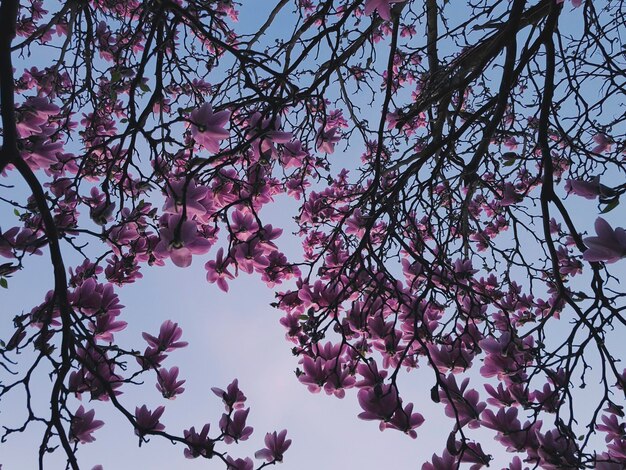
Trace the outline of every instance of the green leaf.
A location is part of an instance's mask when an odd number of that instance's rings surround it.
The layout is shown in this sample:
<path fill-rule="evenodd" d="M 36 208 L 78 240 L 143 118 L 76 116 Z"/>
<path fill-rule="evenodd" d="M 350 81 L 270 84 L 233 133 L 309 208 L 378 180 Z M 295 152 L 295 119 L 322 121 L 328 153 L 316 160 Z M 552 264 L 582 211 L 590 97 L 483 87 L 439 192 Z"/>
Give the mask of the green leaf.
<path fill-rule="evenodd" d="M 0 286 L 6 289 L 8 288 L 8 283 L 6 279 L 7 278 L 0 278 Z"/>
<path fill-rule="evenodd" d="M 607 206 L 600 212 L 603 214 L 605 214 L 611 211 L 619 205 L 619 198 L 616 198 L 607 204 Z"/>
<path fill-rule="evenodd" d="M 20 217 L 20 215 L 19 211 L 15 208 L 14 210 L 14 214 L 18 217 Z"/>
<path fill-rule="evenodd" d="M 113 70 L 111 73 L 111 82 L 114 83 L 118 82 L 121 78 L 121 75 L 119 71 L 117 70 Z"/>
<path fill-rule="evenodd" d="M 151 91 L 150 87 L 145 83 L 143 83 L 143 82 L 139 84 L 139 88 L 144 92 L 146 93 Z"/>

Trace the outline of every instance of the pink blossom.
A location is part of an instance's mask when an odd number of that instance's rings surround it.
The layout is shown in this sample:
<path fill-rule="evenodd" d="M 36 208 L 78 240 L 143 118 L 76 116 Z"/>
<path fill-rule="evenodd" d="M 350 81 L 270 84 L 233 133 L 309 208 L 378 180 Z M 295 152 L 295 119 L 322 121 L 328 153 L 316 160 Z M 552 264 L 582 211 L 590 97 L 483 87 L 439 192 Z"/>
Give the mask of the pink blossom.
<path fill-rule="evenodd" d="M 431 461 L 423 464 L 421 470 L 449 470 L 458 468 L 455 457 L 445 450 L 441 457 L 433 453 Z"/>
<path fill-rule="evenodd" d="M 297 141 L 289 142 L 285 143 L 283 149 L 283 156 L 282 161 L 285 169 L 294 167 L 297 168 L 301 167 L 303 158 L 307 156 L 307 153 L 302 149 L 302 145 L 300 141 L 296 140 Z"/>
<path fill-rule="evenodd" d="M 276 245 L 271 241 L 278 238 L 283 234 L 283 230 L 279 228 L 275 228 L 270 224 L 266 224 L 256 234 L 259 240 L 259 243 L 264 250 L 265 254 L 275 253 L 277 249 Z"/>
<path fill-rule="evenodd" d="M 364 12 L 365 15 L 370 15 L 376 10 L 382 19 L 387 20 L 387 21 L 391 20 L 391 4 L 396 3 L 401 3 L 406 0 L 366 0 Z"/>
<path fill-rule="evenodd" d="M 500 200 L 500 206 L 509 206 L 514 205 L 522 200 L 522 195 L 518 194 L 513 184 L 509 182 L 506 182 L 502 190 L 502 196 Z"/>
<path fill-rule="evenodd" d="M 603 415 L 601 419 L 603 424 L 596 425 L 596 429 L 601 432 L 605 433 L 605 440 L 607 443 L 613 441 L 617 441 L 626 437 L 626 423 L 618 421 L 618 418 L 616 414 L 611 414 L 609 415 Z"/>
<path fill-rule="evenodd" d="M 246 397 L 241 391 L 238 386 L 238 379 L 234 379 L 227 387 L 226 391 L 215 387 L 211 389 L 213 393 L 222 399 L 225 405 L 227 410 L 240 409 L 244 407 L 244 402 L 246 401 Z"/>
<path fill-rule="evenodd" d="M 186 458 L 191 459 L 201 456 L 206 458 L 210 458 L 213 456 L 214 442 L 208 436 L 210 428 L 210 424 L 205 424 L 200 433 L 196 433 L 195 426 L 183 431 L 183 435 L 187 444 L 188 448 L 184 449 L 184 454 Z"/>
<path fill-rule="evenodd" d="M 251 240 L 251 241 L 239 244 L 235 246 L 231 253 L 235 260 L 239 269 L 245 273 L 252 274 L 255 270 L 261 272 L 269 266 L 269 261 L 265 255 L 263 248 L 257 240 Z"/>
<path fill-rule="evenodd" d="M 56 115 L 60 112 L 60 108 L 49 101 L 47 98 L 34 96 L 26 99 L 22 106 L 18 108 L 16 113 L 18 117 L 18 121 L 16 125 L 19 136 L 24 139 L 34 135 L 42 134 L 42 129 L 47 123 L 50 117 Z"/>
<path fill-rule="evenodd" d="M 273 433 L 267 433 L 265 437 L 265 448 L 260 450 L 255 453 L 255 458 L 264 459 L 269 462 L 273 461 L 282 462 L 283 458 L 283 454 L 287 451 L 290 446 L 292 441 L 290 439 L 286 439 L 287 430 L 283 430 L 277 434 L 275 430 Z"/>
<path fill-rule="evenodd" d="M 181 386 L 187 381 L 183 380 L 178 380 L 179 368 L 177 367 L 173 367 L 168 370 L 164 368 L 159 369 L 157 373 L 157 382 L 156 387 L 158 391 L 162 393 L 163 397 L 167 399 L 175 399 L 177 395 L 183 393 L 185 389 Z"/>
<path fill-rule="evenodd" d="M 105 422 L 98 420 L 94 420 L 95 412 L 96 411 L 92 410 L 85 412 L 83 406 L 81 405 L 72 418 L 70 426 L 70 438 L 75 441 L 83 444 L 95 441 L 95 439 L 92 435 L 93 432 L 103 426 Z"/>
<path fill-rule="evenodd" d="M 223 414 L 219 424 L 220 428 L 225 435 L 224 440 L 225 444 L 230 444 L 234 442 L 243 441 L 247 440 L 253 431 L 252 427 L 246 425 L 246 421 L 250 408 L 245 409 L 239 409 L 230 414 Z"/>
<path fill-rule="evenodd" d="M 142 356 L 137 356 L 136 359 L 143 369 L 158 368 L 161 364 L 168 356 L 158 349 L 150 347 L 147 347 Z"/>
<path fill-rule="evenodd" d="M 593 140 L 597 145 L 591 150 L 595 153 L 601 153 L 605 151 L 610 151 L 612 146 L 612 141 L 603 133 L 598 133 L 593 136 Z"/>
<path fill-rule="evenodd" d="M 181 215 L 175 214 L 162 217 L 165 225 L 160 230 L 160 234 L 161 240 L 154 250 L 154 254 L 162 258 L 170 257 L 175 265 L 179 267 L 187 267 L 191 265 L 192 261 L 192 255 L 197 254 L 204 254 L 208 252 L 213 243 L 200 235 L 196 222 L 189 220 L 183 220 L 181 225 Z"/>
<path fill-rule="evenodd" d="M 487 401 L 488 404 L 499 407 L 510 406 L 515 406 L 519 400 L 511 392 L 509 387 L 505 388 L 502 383 L 499 383 L 497 389 L 489 384 L 485 384 L 484 387 L 487 392 L 493 398 L 488 398 Z"/>
<path fill-rule="evenodd" d="M 146 433 L 156 431 L 162 431 L 166 427 L 158 421 L 162 415 L 165 409 L 164 405 L 157 407 L 154 412 L 150 411 L 144 404 L 141 408 L 136 407 L 135 412 L 136 426 L 135 433 L 140 437 L 145 435 Z"/>
<path fill-rule="evenodd" d="M 24 159 L 33 170 L 44 169 L 49 175 L 51 170 L 59 161 L 59 156 L 62 152 L 64 145 L 62 141 L 54 141 L 50 140 L 42 134 L 41 136 L 34 136 L 23 142 L 23 155 Z"/>
<path fill-rule="evenodd" d="M 480 421 L 482 426 L 495 430 L 500 433 L 507 434 L 520 431 L 522 426 L 517 418 L 518 413 L 518 409 L 513 407 L 509 407 L 507 408 L 500 408 L 496 414 L 492 410 L 487 409 L 482 413 Z"/>
<path fill-rule="evenodd" d="M 329 129 L 320 129 L 316 139 L 316 147 L 318 151 L 324 152 L 329 154 L 333 153 L 335 148 L 335 144 L 340 141 L 341 137 L 337 135 L 338 129 L 337 127 L 333 127 Z"/>
<path fill-rule="evenodd" d="M 390 421 L 385 424 L 385 427 L 399 430 L 405 433 L 414 439 L 417 438 L 417 433 L 415 429 L 423 424 L 425 418 L 419 413 L 413 413 L 414 404 L 410 403 L 404 409 L 400 408 L 395 412 Z"/>
<path fill-rule="evenodd" d="M 597 470 L 623 470 L 626 459 L 622 458 L 621 461 L 616 461 L 615 457 L 606 452 L 597 455 L 595 460 L 595 464 L 594 468 Z"/>
<path fill-rule="evenodd" d="M 90 207 L 90 217 L 97 225 L 105 225 L 113 219 L 112 215 L 116 204 L 111 202 L 106 194 L 102 193 L 95 187 L 93 187 L 90 192 L 90 197 L 83 200 L 88 203 Z"/>
<path fill-rule="evenodd" d="M 163 208 L 164 212 L 173 214 L 182 213 L 182 207 L 184 207 L 186 212 L 187 218 L 192 219 L 195 215 L 202 217 L 207 213 L 208 208 L 205 199 L 210 190 L 207 187 L 197 186 L 194 180 L 188 181 L 182 179 L 170 181 L 167 189 L 167 197 L 166 202 Z"/>
<path fill-rule="evenodd" d="M 190 127 L 192 136 L 197 143 L 203 146 L 211 152 L 218 153 L 220 149 L 220 142 L 228 138 L 230 134 L 224 127 L 227 124 L 230 117 L 230 112 L 226 110 L 214 113 L 210 104 L 205 102 L 199 109 L 194 110 L 191 114 L 191 123 Z"/>
<path fill-rule="evenodd" d="M 298 377 L 299 381 L 306 385 L 310 393 L 317 393 L 321 391 L 321 388 L 325 383 L 327 376 L 324 366 L 325 361 L 320 356 L 314 359 L 309 356 L 304 356 L 301 362 L 304 371 Z"/>
<path fill-rule="evenodd" d="M 177 341 L 182 337 L 182 329 L 178 327 L 178 324 L 168 320 L 161 325 L 158 337 L 155 337 L 144 332 L 142 336 L 148 343 L 152 347 L 160 351 L 165 351 L 169 352 L 179 348 L 186 347 L 189 343 L 181 341 Z"/>
<path fill-rule="evenodd" d="M 364 388 L 359 391 L 357 396 L 359 404 L 364 411 L 357 416 L 364 420 L 378 420 L 387 421 L 391 418 L 400 405 L 400 400 L 397 393 L 397 389 L 391 385 L 378 385 L 371 388 Z"/>
<path fill-rule="evenodd" d="M 83 313 L 90 316 L 94 315 L 107 313 L 113 316 L 119 315 L 121 310 L 124 306 L 120 304 L 118 296 L 114 293 L 112 284 L 100 284 L 93 278 L 88 278 L 72 292 L 68 296 L 71 303 L 74 308 L 78 309 Z"/>
<path fill-rule="evenodd" d="M 515 456 L 512 460 L 509 466 L 505 468 L 501 469 L 504 470 L 522 470 L 522 461 L 519 457 Z M 528 467 L 524 467 L 524 470 L 528 470 Z"/>
<path fill-rule="evenodd" d="M 614 263 L 626 255 L 626 230 L 619 228 L 613 229 L 603 218 L 598 217 L 595 223 L 596 237 L 586 237 L 583 241 L 588 248 L 583 254 L 584 259 L 591 262 L 597 262 L 601 261 L 609 263 Z"/>
<path fill-rule="evenodd" d="M 113 342 L 114 337 L 113 333 L 121 331 L 125 329 L 128 322 L 115 320 L 116 316 L 113 312 L 106 312 L 95 317 L 95 321 L 89 324 L 89 328 L 94 334 L 94 339 L 106 342 Z"/>
<path fill-rule="evenodd" d="M 480 444 L 475 442 L 466 442 L 463 444 L 458 441 L 456 443 L 457 449 L 462 449 L 462 453 L 460 457 L 460 462 L 471 463 L 469 470 L 478 470 L 485 466 L 489 466 L 489 462 L 493 459 L 490 455 L 485 454 Z"/>
<path fill-rule="evenodd" d="M 235 210 L 232 214 L 232 222 L 230 226 L 232 235 L 240 241 L 247 241 L 260 229 L 252 213 L 246 212 Z"/>
<path fill-rule="evenodd" d="M 570 193 L 592 200 L 597 198 L 601 194 L 600 176 L 595 176 L 592 180 L 588 181 L 577 180 L 571 179 L 566 180 L 565 190 Z"/>
<path fill-rule="evenodd" d="M 227 470 L 253 470 L 254 466 L 254 462 L 249 458 L 242 459 L 240 458 L 235 459 L 230 456 L 226 456 Z"/>
<path fill-rule="evenodd" d="M 287 144 L 293 137 L 291 132 L 280 131 L 281 121 L 280 116 L 263 119 L 261 113 L 255 112 L 251 117 L 249 121 L 250 130 L 247 135 L 251 140 L 251 145 L 257 156 L 263 155 L 267 158 L 271 158 L 275 152 L 274 144 Z"/>
<path fill-rule="evenodd" d="M 215 260 L 208 261 L 205 265 L 205 269 L 207 270 L 207 274 L 206 278 L 209 283 L 217 283 L 218 287 L 224 292 L 228 292 L 229 288 L 226 279 L 234 279 L 233 274 L 227 269 L 230 262 L 230 258 L 224 258 L 224 251 L 221 247 L 217 252 Z"/>
<path fill-rule="evenodd" d="M 383 383 L 384 379 L 387 375 L 387 371 L 383 370 L 382 371 L 378 371 L 377 363 L 372 360 L 365 364 L 362 363 L 357 366 L 357 373 L 362 376 L 362 380 L 358 381 L 355 385 L 358 387 L 374 387 Z"/>
<path fill-rule="evenodd" d="M 71 372 L 68 383 L 68 389 L 79 397 L 84 393 L 89 393 L 91 400 L 109 401 L 109 394 L 112 389 L 114 395 L 118 395 L 122 393 L 117 390 L 122 384 L 123 378 L 115 373 L 115 363 L 110 362 L 107 352 L 97 348 L 91 348 L 85 349 L 81 348 L 77 350 L 77 355 L 83 366 L 79 369 Z"/>
<path fill-rule="evenodd" d="M 515 137 L 511 136 L 512 137 L 508 137 L 504 142 L 504 144 L 510 151 L 517 149 L 517 148 L 519 144 Z"/>

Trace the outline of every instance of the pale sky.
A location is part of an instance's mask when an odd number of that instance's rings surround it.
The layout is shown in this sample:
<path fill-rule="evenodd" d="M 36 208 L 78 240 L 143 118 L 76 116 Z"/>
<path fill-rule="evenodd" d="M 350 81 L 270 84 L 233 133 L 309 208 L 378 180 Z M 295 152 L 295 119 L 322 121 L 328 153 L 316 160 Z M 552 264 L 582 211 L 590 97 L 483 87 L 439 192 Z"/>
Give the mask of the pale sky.
<path fill-rule="evenodd" d="M 208 421 L 212 423 L 211 437 L 220 434 L 217 425 L 223 409 L 221 401 L 209 391 L 211 387 L 224 388 L 236 377 L 251 409 L 248 422 L 256 430 L 249 440 L 238 445 L 218 444 L 218 450 L 229 450 L 234 457 L 250 457 L 263 446 L 265 432 L 286 429 L 293 443 L 281 468 L 289 470 L 417 468 L 434 453 L 441 453 L 454 421 L 444 417 L 442 406 L 434 405 L 430 399 L 430 389 L 434 383 L 433 372 L 424 367 L 400 378 L 405 402 L 414 402 L 417 410 L 427 418 L 415 441 L 394 430 L 379 431 L 377 422 L 364 422 L 355 417 L 360 411 L 354 390 L 349 390 L 343 400 L 321 394 L 313 395 L 294 376 L 297 360 L 290 352 L 292 345 L 285 340 L 283 327 L 278 323 L 281 313 L 268 305 L 274 300 L 273 293 L 257 277 L 243 274 L 230 284 L 230 292 L 226 294 L 205 281 L 204 262 L 216 253 L 216 247 L 207 256 L 195 257 L 191 268 L 177 269 L 169 260 L 164 268 L 143 268 L 144 279 L 117 291 L 125 307 L 121 318 L 128 322 L 128 328 L 115 336 L 122 345 L 143 350 L 145 343 L 141 338 L 141 332 L 155 333 L 163 321 L 170 319 L 179 323 L 189 347 L 174 352 L 164 363 L 165 367 L 179 366 L 186 391 L 174 401 L 165 401 L 154 386 L 155 376 L 146 373 L 144 385 L 139 387 L 124 386 L 121 401 L 131 408 L 145 404 L 152 409 L 163 404 L 167 407 L 161 421 L 171 433 L 179 434 L 192 425 L 199 429 Z M 105 470 L 224 468 L 222 462 L 183 458 L 183 447 L 155 437 L 139 449 L 132 429 L 107 403 L 85 402 L 85 408 L 96 408 L 96 418 L 106 421 L 105 427 L 95 432 L 96 442 L 79 446 L 80 467 L 88 469 L 101 463 Z M 26 269 L 9 280 L 10 290 L 0 289 L 1 337 L 6 337 L 11 318 L 39 303 L 52 284 L 51 268 L 45 251 L 44 256 L 27 258 Z M 21 470 L 35 468 L 42 427 L 32 426 L 27 432 L 12 437 L 2 448 L 0 459 L 3 470 Z M 284 199 L 262 212 L 266 222 L 286 229 L 278 245 L 289 256 L 298 253 L 298 241 L 288 233 L 296 228 L 284 214 L 295 215 L 294 204 Z M 0 403 L 0 425 L 17 425 L 24 408 L 21 398 L 9 396 Z M 493 433 L 481 430 L 471 436 L 484 436 L 483 449 L 497 457 L 491 467 L 498 469 L 507 465 L 512 455 L 505 455 L 501 446 L 492 440 Z M 259 10 L 276 2 L 255 2 L 255 10 L 242 10 L 240 27 L 250 27 L 263 16 Z M 597 211 L 593 203 L 575 201 L 582 204 L 578 216 L 590 219 L 587 224 L 591 231 Z M 49 384 L 46 376 L 38 377 L 39 409 L 45 410 Z M 14 225 L 13 213 L 3 206 L 0 213 L 0 228 Z M 347 166 L 359 161 L 361 148 L 341 156 Z M 49 468 L 63 468 L 62 452 L 58 451 L 49 460 Z M 618 209 L 606 219 L 619 225 Z M 74 410 L 81 403 L 74 400 Z"/>

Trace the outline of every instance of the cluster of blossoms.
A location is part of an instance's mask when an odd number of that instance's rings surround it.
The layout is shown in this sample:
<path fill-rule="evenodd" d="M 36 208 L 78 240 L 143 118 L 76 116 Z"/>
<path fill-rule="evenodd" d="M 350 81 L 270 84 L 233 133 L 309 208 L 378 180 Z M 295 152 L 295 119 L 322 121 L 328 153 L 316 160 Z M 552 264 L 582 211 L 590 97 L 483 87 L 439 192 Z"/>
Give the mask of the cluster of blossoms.
<path fill-rule="evenodd" d="M 129 321 L 116 289 L 141 279 L 148 266 L 204 264 L 207 281 L 225 292 L 240 273 L 258 276 L 269 288 L 282 287 L 275 304 L 299 362 L 296 378 L 312 392 L 345 398 L 352 389 L 361 408 L 360 418 L 416 438 L 427 419 L 418 399 L 409 401 L 398 377 L 430 368 L 431 400 L 441 405 L 452 426 L 445 450 L 423 465 L 423 470 L 446 470 L 467 464 L 474 470 L 490 465 L 487 445 L 472 439 L 475 428 L 491 430 L 496 442 L 515 455 L 507 467 L 619 469 L 626 465 L 623 401 L 626 376 L 610 347 L 609 334 L 623 322 L 623 296 L 614 286 L 606 265 L 626 257 L 626 230 L 597 217 L 594 237 L 574 216 L 565 193 L 598 202 L 604 213 L 615 208 L 626 188 L 609 177 L 624 172 L 624 141 L 617 123 L 593 114 L 624 92 L 613 72 L 622 69 L 611 55 L 595 60 L 571 51 L 596 51 L 620 40 L 621 15 L 603 12 L 611 25 L 553 51 L 557 20 L 569 4 L 590 23 L 597 13 L 587 1 L 542 0 L 532 7 L 516 0 L 505 13 L 468 4 L 468 22 L 460 29 L 442 15 L 450 7 L 430 2 L 420 5 L 407 0 L 297 1 L 301 24 L 294 36 L 258 45 L 286 3 L 281 1 L 257 35 L 239 36 L 232 27 L 239 14 L 231 0 L 150 2 L 112 0 L 55 6 L 28 0 L 11 14 L 8 1 L 0 1 L 1 63 L 37 45 L 57 54 L 42 68 L 20 63 L 0 77 L 3 111 L 0 175 L 21 176 L 29 188 L 22 202 L 2 183 L 0 200 L 16 217 L 0 226 L 0 287 L 28 263 L 29 255 L 51 254 L 55 285 L 31 311 L 15 316 L 9 338 L 0 344 L 0 367 L 16 377 L 0 381 L 0 398 L 30 383 L 42 362 L 50 364 L 52 418 L 30 415 L 24 426 L 4 427 L 2 441 L 37 420 L 49 425 L 40 449 L 64 449 L 70 468 L 78 468 L 75 443 L 89 444 L 104 423 L 76 399 L 106 401 L 123 410 L 140 442 L 157 435 L 183 445 L 185 458 L 219 458 L 229 470 L 252 470 L 253 458 L 234 458 L 219 447 L 248 440 L 253 433 L 245 398 L 236 379 L 225 389 L 212 389 L 225 405 L 220 421 L 169 434 L 164 406 L 123 408 L 117 397 L 145 376 L 163 399 L 181 398 L 188 383 L 168 360 L 187 345 L 178 322 L 165 320 L 156 334 L 144 332 L 140 351 L 121 340 Z M 299 204 L 295 218 L 303 256 L 296 264 L 279 248 L 284 229 L 265 222 L 265 208 L 286 195 Z M 592 346 L 603 361 L 595 415 L 581 432 L 573 390 L 589 382 L 586 355 Z M 291 443 L 284 431 L 265 434 L 265 447 L 254 454 L 260 468 L 281 462 Z M 566 113 L 569 108 L 591 110 L 575 119 L 578 129 L 567 131 L 551 103 Z M 587 88 L 602 89 L 607 95 L 593 105 L 577 101 Z M 25 372 L 12 370 L 28 350 L 38 359 Z M 488 77 L 504 69 L 500 92 L 494 94 Z M 603 433 L 606 446 L 589 451 L 592 433 Z M 597 87 L 570 79 L 572 68 L 582 81 L 612 76 Z M 361 160 L 343 158 L 361 138 Z M 568 338 L 559 344 L 552 334 L 570 324 Z M 82 257 L 66 273 L 67 251 Z M 563 103 L 548 95 L 565 87 Z M 526 90 L 537 83 L 545 78 L 545 89 Z M 574 286 L 589 281 L 586 293 Z M 329 47 L 329 61 L 318 61 Z M 373 116 L 362 111 L 379 105 Z"/>
<path fill-rule="evenodd" d="M 204 424 L 199 434 L 194 427 L 183 431 L 182 438 L 175 438 L 187 446 L 184 450 L 185 457 L 191 459 L 199 457 L 210 458 L 220 456 L 230 469 L 251 470 L 255 467 L 251 458 L 235 459 L 229 455 L 220 453 L 215 444 L 223 441 L 226 445 L 246 440 L 253 434 L 253 427 L 247 426 L 246 421 L 250 408 L 243 409 L 246 398 L 239 388 L 237 378 L 226 389 L 212 388 L 213 393 L 222 399 L 226 410 L 219 422 L 220 433 L 214 437 L 209 437 L 210 423 Z M 180 340 L 182 336 L 182 329 L 175 323 L 166 320 L 161 326 L 157 337 L 143 332 L 143 337 L 148 344 L 144 353 L 136 359 L 144 370 L 154 370 L 157 378 L 156 388 L 167 399 L 173 399 L 184 392 L 183 384 L 186 380 L 178 380 L 179 367 L 173 367 L 169 370 L 160 366 L 167 357 L 166 353 L 187 346 L 186 342 Z M 90 391 L 92 400 L 108 400 L 111 392 L 116 396 L 122 392 L 116 389 L 125 381 L 121 376 L 112 373 L 112 363 L 102 350 L 95 349 L 82 355 L 81 362 L 84 368 L 79 372 L 72 372 L 70 379 L 70 388 L 77 396 L 86 391 Z M 95 419 L 95 410 L 87 410 L 81 405 L 72 416 L 69 433 L 71 440 L 83 444 L 95 441 L 94 433 L 104 425 L 103 421 Z M 155 434 L 165 435 L 166 427 L 160 420 L 165 411 L 165 406 L 159 406 L 152 411 L 145 405 L 135 408 L 133 423 L 136 435 L 142 440 L 147 436 Z M 269 463 L 280 462 L 291 443 L 284 430 L 279 433 L 268 433 L 265 438 L 265 447 L 255 453 L 255 457 Z M 87 387 L 94 384 L 99 387 L 99 391 Z M 89 358 L 83 356 L 90 353 Z"/>
<path fill-rule="evenodd" d="M 128 326 L 115 288 L 139 280 L 146 266 L 163 266 L 169 258 L 177 267 L 188 267 L 195 258 L 205 255 L 207 279 L 227 291 L 227 282 L 241 272 L 258 273 L 270 287 L 299 274 L 274 243 L 283 231 L 261 222 L 258 214 L 285 186 L 273 177 L 265 162 L 274 161 L 302 172 L 308 171 L 308 153 L 290 132 L 283 131 L 279 117 L 250 110 L 245 118 L 239 113 L 236 120 L 247 146 L 234 153 L 224 143 L 233 137 L 231 110 L 214 111 L 209 102 L 203 103 L 212 87 L 200 78 L 184 86 L 161 84 L 161 98 L 147 101 L 143 120 L 155 123 L 159 116 L 172 112 L 171 104 L 184 96 L 201 96 L 198 104 L 176 118 L 186 136 L 175 153 L 155 145 L 151 169 L 135 164 L 137 145 L 121 136 L 121 129 L 136 118 L 137 91 L 151 88 L 122 57 L 128 49 L 136 54 L 144 50 L 146 34 L 129 41 L 123 28 L 115 32 L 113 19 L 131 24 L 141 17 L 142 2 L 112 3 L 94 6 L 95 42 L 99 63 L 109 70 L 90 91 L 90 105 L 81 117 L 75 115 L 70 97 L 77 77 L 56 68 L 28 68 L 16 82 L 16 93 L 22 97 L 15 109 L 17 145 L 21 160 L 46 183 L 39 186 L 42 196 L 35 191 L 40 182 L 30 182 L 33 194 L 23 206 L 16 204 L 17 226 L 7 226 L 4 218 L 0 230 L 0 256 L 10 261 L 0 266 L 0 283 L 6 288 L 6 279 L 25 265 L 25 256 L 57 249 L 55 240 L 94 239 L 104 243 L 107 249 L 69 271 L 69 279 L 65 279 L 62 257 L 55 261 L 57 286 L 29 313 L 15 318 L 16 330 L 1 348 L 3 367 L 7 352 L 18 354 L 32 347 L 55 365 L 58 388 L 50 403 L 64 403 L 59 419 L 68 423 L 66 433 L 58 434 L 62 447 L 91 443 L 104 423 L 83 404 L 72 410 L 70 397 L 119 403 L 116 398 L 141 374 L 152 374 L 154 386 L 164 399 L 175 399 L 186 391 L 179 367 L 163 365 L 172 352 L 187 345 L 178 324 L 167 319 L 156 335 L 144 333 L 145 349 L 142 354 L 119 343 L 119 334 Z M 185 444 L 185 457 L 220 458 L 229 469 L 254 469 L 252 458 L 234 458 L 219 449 L 217 443 L 231 444 L 248 439 L 254 430 L 246 423 L 250 409 L 240 409 L 245 399 L 235 380 L 224 392 L 214 388 L 227 407 L 217 427 L 220 431 L 210 436 L 210 424 L 184 430 L 181 435 L 171 434 L 163 421 L 165 406 L 140 405 L 127 414 L 140 441 L 156 434 Z M 54 32 L 63 41 L 73 33 L 75 17 L 62 14 L 50 19 L 41 2 L 34 1 L 30 12 L 23 10 L 17 24 L 18 34 L 27 38 L 48 20 L 52 26 L 37 42 L 55 44 Z M 261 467 L 281 461 L 291 442 L 284 431 L 267 434 L 264 448 L 255 453 Z M 218 18 L 237 16 L 231 2 L 223 1 L 211 13 Z M 19 165 L 3 161 L 0 168 L 4 177 L 16 174 Z M 227 232 L 212 260 L 206 255 L 218 241 L 220 230 Z M 299 198 L 304 184 L 295 176 L 290 191 Z M 2 382 L 0 396 L 20 385 L 20 381 Z M 205 172 L 189 173 L 190 165 L 207 165 Z M 71 153 L 72 141 L 75 132 L 82 146 Z M 77 469 L 77 460 L 68 452 L 68 465 Z M 58 235 L 51 234 L 47 213 Z M 164 201 L 158 205 L 148 202 L 152 197 Z M 224 23 L 215 27 L 231 34 Z M 209 53 L 216 57 L 224 52 L 216 49 Z M 198 160 L 216 158 L 210 165 Z M 6 436 L 17 431 L 6 427 Z M 62 421 L 51 425 L 64 429 Z"/>

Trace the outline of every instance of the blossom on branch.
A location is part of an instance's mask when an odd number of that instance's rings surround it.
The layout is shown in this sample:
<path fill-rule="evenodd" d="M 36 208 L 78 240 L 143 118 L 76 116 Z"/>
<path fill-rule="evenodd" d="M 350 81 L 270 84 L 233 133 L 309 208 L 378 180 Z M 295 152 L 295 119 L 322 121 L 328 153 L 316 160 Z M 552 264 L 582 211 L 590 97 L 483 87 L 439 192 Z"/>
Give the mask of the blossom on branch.
<path fill-rule="evenodd" d="M 381 18 L 387 21 L 391 20 L 391 8 L 392 4 L 397 3 L 401 3 L 407 0 L 366 0 L 365 5 L 364 11 L 365 15 L 371 15 L 375 11 L 377 11 Z"/>
<path fill-rule="evenodd" d="M 100 428 L 104 425 L 104 422 L 99 420 L 94 419 L 95 414 L 95 410 L 86 411 L 82 405 L 81 405 L 72 418 L 70 426 L 70 438 L 83 444 L 95 441 L 95 439 L 92 434 L 96 430 Z"/>
<path fill-rule="evenodd" d="M 255 452 L 255 458 L 260 459 L 264 459 L 269 462 L 273 461 L 282 462 L 283 458 L 283 454 L 287 451 L 291 444 L 291 439 L 286 439 L 287 430 L 283 430 L 277 434 L 277 432 L 267 433 L 265 437 L 265 448 Z"/>
<path fill-rule="evenodd" d="M 612 263 L 617 261 L 626 255 L 626 230 L 619 228 L 613 229 L 602 217 L 597 217 L 595 224 L 595 228 L 597 236 L 584 238 L 584 242 L 588 249 L 583 254 L 584 259 L 591 262 L 601 262 Z"/>
<path fill-rule="evenodd" d="M 191 134 L 194 140 L 212 153 L 219 153 L 220 149 L 220 142 L 228 138 L 231 133 L 223 127 L 228 123 L 230 116 L 230 112 L 226 110 L 213 113 L 212 107 L 209 103 L 205 103 L 199 108 L 193 111 L 190 116 L 191 120 Z"/>

